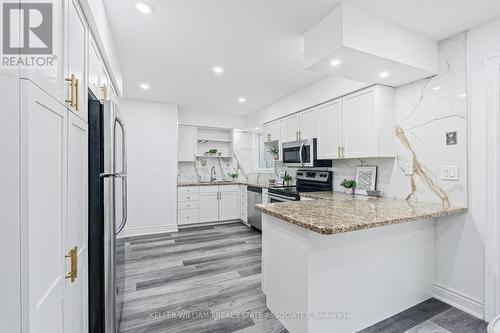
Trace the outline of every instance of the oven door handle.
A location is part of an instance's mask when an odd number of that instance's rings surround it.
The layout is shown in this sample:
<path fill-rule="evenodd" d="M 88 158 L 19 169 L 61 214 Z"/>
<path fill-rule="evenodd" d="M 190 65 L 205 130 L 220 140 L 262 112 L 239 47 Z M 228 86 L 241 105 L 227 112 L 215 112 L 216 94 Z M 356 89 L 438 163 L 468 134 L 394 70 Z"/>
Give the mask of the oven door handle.
<path fill-rule="evenodd" d="M 288 197 L 272 193 L 272 194 L 270 193 L 268 194 L 269 198 L 274 198 L 272 197 L 282 199 L 290 201 L 296 201 L 294 196 L 292 199 L 292 197 Z"/>
<path fill-rule="evenodd" d="M 304 145 L 304 143 L 302 143 L 300 147 L 299 154 L 300 158 L 300 162 L 303 168 L 304 165 L 304 162 L 302 157 Z"/>

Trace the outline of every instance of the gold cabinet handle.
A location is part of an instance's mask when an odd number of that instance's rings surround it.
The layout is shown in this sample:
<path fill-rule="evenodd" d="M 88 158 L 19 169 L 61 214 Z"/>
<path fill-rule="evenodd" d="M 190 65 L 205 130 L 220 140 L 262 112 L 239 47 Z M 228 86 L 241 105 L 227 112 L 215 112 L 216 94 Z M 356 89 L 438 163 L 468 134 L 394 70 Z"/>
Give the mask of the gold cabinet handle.
<path fill-rule="evenodd" d="M 79 111 L 79 92 L 78 94 L 79 86 L 79 81 L 77 78 L 75 81 L 75 97 L 76 95 L 75 101 L 75 105 L 76 111 Z"/>
<path fill-rule="evenodd" d="M 70 98 L 69 100 L 65 100 L 65 102 L 69 103 L 70 108 L 71 107 L 75 107 L 75 75 L 73 74 L 71 74 L 70 78 L 68 78 L 64 79 L 68 82 L 70 82 L 71 93 L 70 94 Z"/>
<path fill-rule="evenodd" d="M 71 279 L 69 280 L 73 283 L 76 279 L 78 275 L 78 248 L 76 245 L 74 248 L 70 249 L 68 253 L 65 256 L 65 258 L 69 258 L 70 260 L 70 270 L 65 277 L 67 279 Z"/>
<path fill-rule="evenodd" d="M 107 100 L 107 85 L 103 85 L 100 89 L 102 94 L 102 98 L 101 101 L 103 102 Z"/>
<path fill-rule="evenodd" d="M 337 146 L 337 158 L 340 158 L 341 156 L 341 147 L 339 146 Z"/>
<path fill-rule="evenodd" d="M 346 157 L 345 156 L 345 148 L 346 147 L 342 146 L 341 151 L 342 158 Z"/>

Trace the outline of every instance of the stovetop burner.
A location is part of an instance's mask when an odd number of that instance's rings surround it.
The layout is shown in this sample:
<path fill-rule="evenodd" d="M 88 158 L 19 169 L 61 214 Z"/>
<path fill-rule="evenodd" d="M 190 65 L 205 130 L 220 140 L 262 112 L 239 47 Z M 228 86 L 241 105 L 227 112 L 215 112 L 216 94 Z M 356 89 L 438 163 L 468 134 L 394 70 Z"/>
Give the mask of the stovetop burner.
<path fill-rule="evenodd" d="M 304 170 L 302 169 L 297 171 L 296 179 L 298 184 L 294 186 L 275 186 L 270 188 L 268 193 L 278 195 L 285 196 L 292 200 L 300 200 L 300 193 L 307 192 L 330 191 L 332 190 L 332 172 L 330 171 Z"/>

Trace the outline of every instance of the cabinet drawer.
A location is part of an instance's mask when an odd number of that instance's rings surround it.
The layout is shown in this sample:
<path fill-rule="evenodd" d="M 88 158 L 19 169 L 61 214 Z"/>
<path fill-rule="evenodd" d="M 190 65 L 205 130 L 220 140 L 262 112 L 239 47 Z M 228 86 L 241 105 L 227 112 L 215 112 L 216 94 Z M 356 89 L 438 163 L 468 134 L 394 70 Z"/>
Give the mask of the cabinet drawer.
<path fill-rule="evenodd" d="M 194 201 L 198 201 L 199 199 L 199 195 L 195 193 L 196 194 L 186 193 L 179 193 L 178 196 L 178 202 Z"/>
<path fill-rule="evenodd" d="M 178 193 L 198 193 L 199 191 L 199 190 L 198 186 L 180 186 L 182 187 L 178 187 Z"/>
<path fill-rule="evenodd" d="M 199 193 L 215 193 L 219 192 L 219 186 L 201 186 L 199 189 Z"/>
<path fill-rule="evenodd" d="M 199 202 L 197 201 L 187 201 L 185 202 L 178 202 L 178 208 L 179 210 L 186 209 L 198 209 L 199 205 Z"/>
<path fill-rule="evenodd" d="M 183 210 L 178 210 L 178 224 L 180 225 L 185 224 L 198 223 L 198 210 L 196 209 L 187 209 Z"/>
<path fill-rule="evenodd" d="M 222 192 L 238 192 L 239 190 L 239 186 L 237 185 L 222 185 L 219 187 L 219 191 Z"/>

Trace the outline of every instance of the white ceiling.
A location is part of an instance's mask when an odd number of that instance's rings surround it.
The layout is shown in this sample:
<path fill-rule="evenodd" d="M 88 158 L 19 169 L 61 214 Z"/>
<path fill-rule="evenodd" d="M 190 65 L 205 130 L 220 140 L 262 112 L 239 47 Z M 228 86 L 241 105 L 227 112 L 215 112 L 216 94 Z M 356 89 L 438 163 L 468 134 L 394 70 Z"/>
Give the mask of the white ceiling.
<path fill-rule="evenodd" d="M 144 0 L 153 6 L 153 13 L 146 16 L 135 9 L 135 0 L 106 0 L 105 3 L 124 77 L 124 97 L 178 104 L 183 109 L 222 114 L 244 115 L 256 110 L 296 90 L 321 78 L 320 74 L 303 71 L 303 49 L 302 34 L 331 11 L 341 0 Z M 351 2 L 409 28 L 437 39 L 442 39 L 500 15 L 500 0 L 348 0 Z M 224 75 L 216 76 L 211 70 L 217 64 L 225 69 Z M 139 83 L 147 83 L 152 87 L 148 92 L 139 88 Z M 237 100 L 241 96 L 246 97 L 246 103 L 240 105 Z"/>

